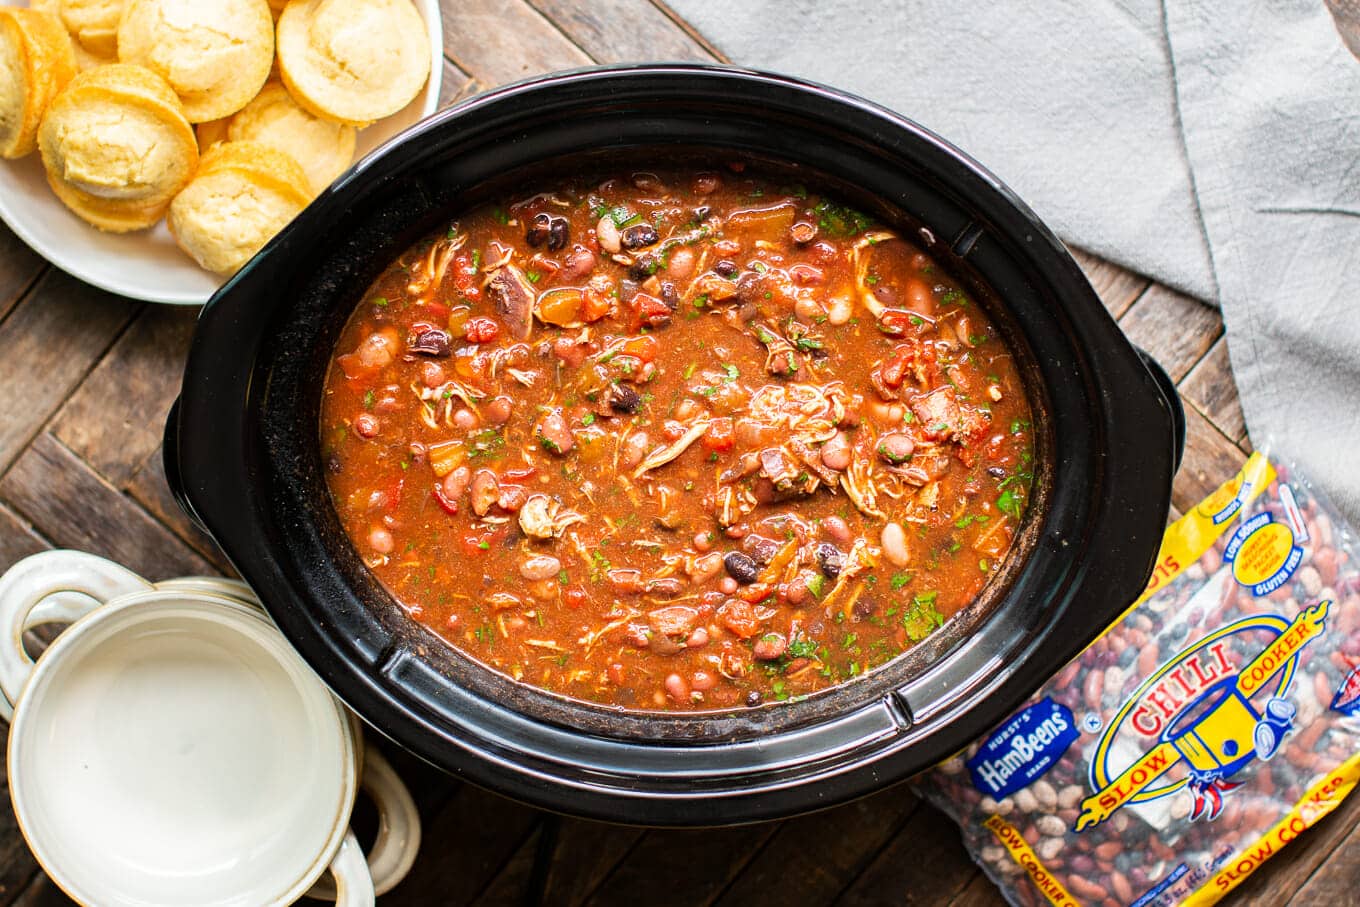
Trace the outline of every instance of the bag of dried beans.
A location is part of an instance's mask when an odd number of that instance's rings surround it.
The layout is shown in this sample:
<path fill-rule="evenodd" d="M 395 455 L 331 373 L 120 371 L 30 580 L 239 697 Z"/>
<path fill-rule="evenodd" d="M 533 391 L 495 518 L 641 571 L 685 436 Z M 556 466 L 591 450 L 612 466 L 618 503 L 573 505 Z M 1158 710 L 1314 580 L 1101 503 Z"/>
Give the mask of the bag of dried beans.
<path fill-rule="evenodd" d="M 917 789 L 960 825 L 967 848 L 1012 904 L 1147 906 L 1213 903 L 1336 806 L 1354 788 L 1360 768 L 1360 576 L 1354 534 L 1321 494 L 1296 469 L 1256 453 L 1238 475 L 1168 528 L 1148 588 L 1124 615 L 995 731 L 923 778 Z"/>

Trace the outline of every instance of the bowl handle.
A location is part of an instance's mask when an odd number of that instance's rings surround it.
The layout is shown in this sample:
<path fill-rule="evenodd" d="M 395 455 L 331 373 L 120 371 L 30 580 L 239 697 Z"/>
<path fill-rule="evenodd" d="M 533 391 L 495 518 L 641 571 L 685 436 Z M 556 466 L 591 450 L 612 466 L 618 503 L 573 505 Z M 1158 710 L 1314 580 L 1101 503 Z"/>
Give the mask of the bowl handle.
<path fill-rule="evenodd" d="M 23 558 L 0 578 L 0 652 L 0 718 L 9 721 L 35 664 L 24 649 L 23 634 L 41 623 L 74 621 L 108 601 L 121 595 L 150 590 L 152 586 L 142 577 L 108 560 L 87 553 L 65 550 L 51 550 Z"/>
<path fill-rule="evenodd" d="M 377 749 L 369 747 L 364 752 L 361 785 L 377 807 L 379 822 L 376 840 L 366 859 L 367 871 L 376 896 L 387 893 L 404 879 L 414 863 L 421 841 L 421 826 L 418 810 L 410 793 L 392 766 Z M 342 879 L 339 892 L 330 878 L 323 876 L 307 893 L 308 897 L 324 900 L 335 900 L 338 905 L 345 905 Z"/>
<path fill-rule="evenodd" d="M 334 898 L 337 907 L 374 907 L 376 899 L 374 887 L 367 862 L 353 831 L 347 830 L 339 848 L 329 867 L 335 882 L 336 894 Z"/>

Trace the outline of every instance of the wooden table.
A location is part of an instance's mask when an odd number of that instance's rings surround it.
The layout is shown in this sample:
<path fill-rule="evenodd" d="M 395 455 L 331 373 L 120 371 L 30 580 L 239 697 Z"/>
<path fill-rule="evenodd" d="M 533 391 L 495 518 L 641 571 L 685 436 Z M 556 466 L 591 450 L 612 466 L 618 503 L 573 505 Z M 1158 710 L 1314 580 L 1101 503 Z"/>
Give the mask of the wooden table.
<path fill-rule="evenodd" d="M 977 905 L 1001 903 L 999 894 L 970 862 L 952 825 L 903 786 L 814 816 L 745 828 L 690 831 L 647 831 L 553 817 L 446 777 L 401 753 L 391 754 L 422 807 L 425 843 L 415 870 L 384 904 L 543 904 L 722 905 L 884 904 Z M 212 543 L 180 514 L 165 486 L 159 451 L 163 419 L 178 390 L 181 366 L 194 327 L 195 310 L 137 303 L 93 290 L 49 266 L 0 226 L 0 570 L 31 552 L 54 546 L 89 550 L 122 562 L 153 579 L 230 569 Z M 642 0 L 446 0 L 443 102 L 448 103 L 497 84 L 550 70 L 600 63 L 653 59 L 714 60 L 718 54 L 662 4 Z M 1189 421 L 1187 451 L 1173 494 L 1177 509 L 1193 503 L 1240 467 L 1249 448 L 1218 311 L 1120 268 L 1075 252 L 1104 302 L 1132 340 L 1155 355 L 1178 384 Z M 1360 858 L 1360 796 L 1356 796 L 1250 879 L 1235 896 L 1235 903 L 1352 903 Z M 15 827 L 7 795 L 0 798 L 0 906 L 63 903 L 65 899 L 37 868 Z M 361 808 L 357 825 L 373 825 Z"/>

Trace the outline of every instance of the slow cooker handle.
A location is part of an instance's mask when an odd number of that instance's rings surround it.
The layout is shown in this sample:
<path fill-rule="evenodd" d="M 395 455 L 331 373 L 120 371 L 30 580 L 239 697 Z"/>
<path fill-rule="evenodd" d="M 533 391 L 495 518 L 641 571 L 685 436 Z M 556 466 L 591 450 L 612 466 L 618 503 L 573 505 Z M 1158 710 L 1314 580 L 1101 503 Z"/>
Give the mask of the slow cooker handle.
<path fill-rule="evenodd" d="M 1157 384 L 1170 410 L 1173 421 L 1174 471 L 1178 471 L 1182 462 L 1185 448 L 1187 431 L 1185 412 L 1174 381 L 1156 359 L 1140 347 L 1135 346 L 1135 350 Z"/>
<path fill-rule="evenodd" d="M 199 527 L 206 531 L 206 527 L 194 510 L 185 491 L 179 460 L 178 449 L 179 416 L 181 400 L 177 395 L 167 415 L 162 443 L 163 470 L 169 490 L 182 511 Z"/>

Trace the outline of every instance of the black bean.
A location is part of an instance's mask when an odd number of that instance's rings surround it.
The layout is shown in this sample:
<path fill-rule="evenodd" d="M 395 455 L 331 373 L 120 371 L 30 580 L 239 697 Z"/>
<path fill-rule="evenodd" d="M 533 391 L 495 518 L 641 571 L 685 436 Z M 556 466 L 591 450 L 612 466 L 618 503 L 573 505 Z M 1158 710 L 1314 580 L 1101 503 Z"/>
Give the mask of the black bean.
<path fill-rule="evenodd" d="M 724 555 L 724 566 L 728 574 L 739 583 L 744 585 L 755 582 L 759 573 L 759 568 L 755 561 L 748 555 L 739 551 L 731 551 Z"/>
<path fill-rule="evenodd" d="M 998 478 L 1003 478 L 1007 475 L 1005 469 L 999 466 L 991 466 L 987 468 L 988 475 Z"/>
<path fill-rule="evenodd" d="M 762 699 L 761 694 L 757 691 L 752 690 L 748 693 L 745 701 L 747 706 L 752 707 L 761 705 Z"/>
<path fill-rule="evenodd" d="M 568 244 L 570 236 L 569 222 L 564 218 L 555 216 L 551 221 L 547 247 L 551 251 L 558 251 L 564 248 Z"/>
<path fill-rule="evenodd" d="M 526 242 L 533 247 L 542 246 L 550 238 L 552 216 L 546 213 L 539 213 L 533 218 L 526 232 Z"/>
<path fill-rule="evenodd" d="M 673 313 L 678 309 L 679 301 L 679 295 L 677 290 L 673 283 L 666 281 L 661 284 L 661 299 Z"/>
<path fill-rule="evenodd" d="M 440 358 L 448 357 L 451 353 L 451 338 L 445 331 L 438 329 L 429 329 L 419 332 L 408 344 L 408 351 L 412 353 Z"/>
<path fill-rule="evenodd" d="M 526 233 L 526 240 L 531 247 L 539 247 L 546 243 L 549 251 L 558 251 L 565 247 L 569 240 L 569 223 L 565 218 L 551 215 L 545 211 L 536 215 L 530 224 Z"/>
<path fill-rule="evenodd" d="M 717 262 L 714 266 L 713 270 L 719 275 L 725 278 L 732 278 L 737 274 L 739 269 L 735 263 L 729 260 L 724 259 Z"/>
<path fill-rule="evenodd" d="M 630 267 L 629 276 L 638 281 L 644 281 L 660 270 L 661 264 L 659 257 L 651 253 L 646 253 L 639 256 Z"/>
<path fill-rule="evenodd" d="M 624 384 L 617 384 L 612 386 L 608 402 L 610 407 L 617 412 L 630 413 L 636 413 L 641 403 L 641 396 L 637 390 L 630 385 Z"/>
<path fill-rule="evenodd" d="M 659 241 L 659 235 L 657 231 L 652 225 L 644 223 L 634 225 L 623 230 L 620 237 L 623 248 L 633 250 L 653 245 Z"/>
<path fill-rule="evenodd" d="M 693 221 L 701 223 L 708 219 L 712 212 L 711 206 L 706 205 L 702 205 L 693 209 Z"/>
<path fill-rule="evenodd" d="M 822 573 L 828 577 L 834 579 L 838 577 L 844 565 L 844 554 L 834 545 L 828 542 L 823 542 L 816 548 L 816 557 Z"/>

